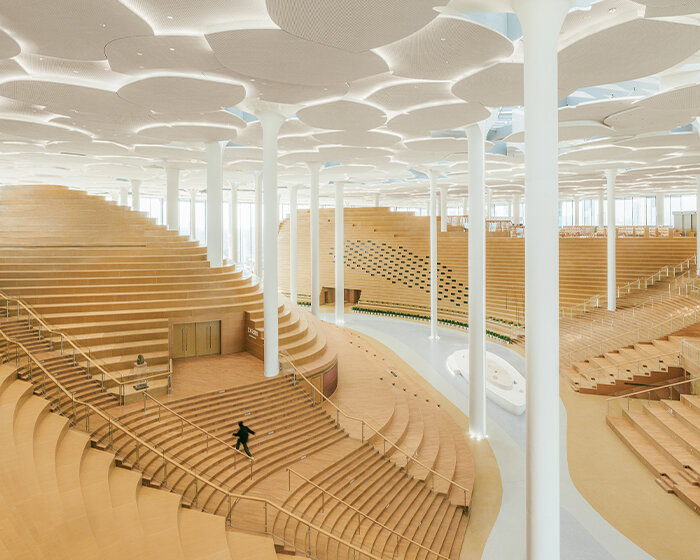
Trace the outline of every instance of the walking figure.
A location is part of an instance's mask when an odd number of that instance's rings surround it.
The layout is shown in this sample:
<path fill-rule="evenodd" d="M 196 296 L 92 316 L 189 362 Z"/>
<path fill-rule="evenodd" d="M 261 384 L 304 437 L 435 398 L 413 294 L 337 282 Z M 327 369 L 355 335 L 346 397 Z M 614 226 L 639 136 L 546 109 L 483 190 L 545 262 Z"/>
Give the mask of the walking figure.
<path fill-rule="evenodd" d="M 237 451 L 242 444 L 245 453 L 252 458 L 252 456 L 249 450 L 247 445 L 249 434 L 255 435 L 254 431 L 248 427 L 244 425 L 242 421 L 238 422 L 239 429 L 231 435 L 238 438 L 236 445 Z"/>

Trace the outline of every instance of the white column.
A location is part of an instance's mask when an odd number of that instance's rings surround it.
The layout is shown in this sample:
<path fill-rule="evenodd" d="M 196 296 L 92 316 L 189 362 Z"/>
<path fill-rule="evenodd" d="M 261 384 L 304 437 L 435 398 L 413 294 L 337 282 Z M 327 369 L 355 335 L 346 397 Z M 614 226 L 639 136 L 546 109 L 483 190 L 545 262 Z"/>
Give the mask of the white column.
<path fill-rule="evenodd" d="M 289 237 L 290 243 L 289 247 L 290 253 L 290 265 L 289 269 L 290 283 L 289 287 L 290 291 L 290 297 L 293 303 L 297 303 L 298 296 L 297 277 L 297 189 L 297 185 L 289 187 L 290 225 L 290 233 Z"/>
<path fill-rule="evenodd" d="M 255 172 L 255 265 L 255 273 L 261 280 L 263 277 L 263 249 L 264 245 L 263 238 L 263 192 L 262 188 L 263 182 L 263 176 L 261 172 Z"/>
<path fill-rule="evenodd" d="M 132 192 L 131 201 L 131 206 L 132 210 L 136 211 L 140 211 L 140 190 L 141 180 L 137 179 L 131 179 L 131 194 Z"/>
<path fill-rule="evenodd" d="M 230 245 L 230 258 L 233 263 L 238 263 L 239 259 L 239 235 L 238 212 L 238 198 L 237 193 L 238 187 L 236 183 L 231 183 L 231 188 L 229 210 L 229 223 Z"/>
<path fill-rule="evenodd" d="M 442 185 L 444 186 L 440 186 L 440 214 L 441 232 L 447 232 L 447 209 L 448 189 L 447 185 Z"/>
<path fill-rule="evenodd" d="M 374 198 L 374 205 L 375 207 L 379 207 L 380 205 L 380 195 L 379 193 L 375 193 Z"/>
<path fill-rule="evenodd" d="M 319 306 L 320 298 L 320 275 L 319 214 L 319 178 L 320 166 L 315 163 L 307 163 L 311 176 L 310 187 L 310 266 L 311 270 L 310 281 L 311 311 L 314 316 L 318 317 L 320 312 Z"/>
<path fill-rule="evenodd" d="M 492 219 L 493 214 L 493 210 L 492 189 L 490 189 L 490 188 L 486 190 L 486 218 L 488 219 Z"/>
<path fill-rule="evenodd" d="M 440 172 L 437 170 L 430 170 L 430 195 L 429 204 L 430 226 L 430 310 L 430 339 L 435 340 L 439 338 L 437 333 L 438 315 L 438 294 L 437 257 L 437 220 L 436 216 L 437 208 L 436 200 L 437 182 Z"/>
<path fill-rule="evenodd" d="M 344 230 L 344 181 L 336 181 L 335 184 L 335 281 L 335 308 L 336 324 L 341 325 L 344 323 L 344 243 L 345 239 Z"/>
<path fill-rule="evenodd" d="M 119 205 L 124 206 L 128 206 L 128 199 L 129 189 L 126 187 L 121 187 L 119 193 Z"/>
<path fill-rule="evenodd" d="M 468 141 L 469 193 L 470 206 L 469 213 L 468 254 L 468 278 L 469 294 L 468 299 L 469 335 L 469 428 L 471 437 L 478 439 L 486 437 L 485 353 L 485 333 L 486 323 L 485 300 L 485 228 L 484 209 L 485 165 L 484 132 L 478 123 L 465 128 Z"/>
<path fill-rule="evenodd" d="M 576 226 L 580 226 L 580 213 L 579 215 L 580 207 L 580 198 L 578 197 L 574 197 L 573 202 L 573 210 L 574 216 L 573 225 Z"/>
<path fill-rule="evenodd" d="M 269 378 L 279 374 L 278 305 L 277 251 L 278 231 L 277 170 L 278 144 L 278 136 L 279 130 L 285 119 L 282 115 L 272 112 L 263 112 L 259 116 L 263 131 L 263 194 L 264 222 L 267 226 L 264 232 L 263 246 L 264 252 L 264 277 L 263 281 L 264 313 L 264 375 Z"/>
<path fill-rule="evenodd" d="M 223 203 L 223 190 L 222 143 L 218 142 L 206 143 L 207 173 L 206 216 L 206 230 L 207 258 L 212 268 L 220 268 L 223 263 L 223 217 L 222 213 Z"/>
<path fill-rule="evenodd" d="M 665 225 L 664 220 L 664 193 L 657 193 L 655 202 L 656 202 L 656 227 L 662 227 Z"/>
<path fill-rule="evenodd" d="M 525 221 L 527 228 L 525 239 L 526 331 L 526 362 L 527 380 L 526 403 L 526 528 L 528 560 L 558 560 L 560 555 L 560 487 L 559 422 L 559 256 L 558 209 L 558 38 L 562 23 L 573 0 L 517 0 L 515 7 L 523 29 L 524 65 L 524 117 L 526 166 L 525 189 Z"/>
<path fill-rule="evenodd" d="M 512 198 L 513 213 L 513 223 L 518 226 L 521 222 L 520 212 L 521 198 L 521 194 L 514 194 Z"/>
<path fill-rule="evenodd" d="M 192 189 L 189 191 L 190 195 L 190 236 L 192 240 L 196 240 L 196 204 L 198 191 L 196 189 Z"/>
<path fill-rule="evenodd" d="M 697 275 L 700 275 L 700 221 L 697 219 L 700 218 L 700 175 L 696 175 L 696 239 L 696 261 Z"/>
<path fill-rule="evenodd" d="M 179 231 L 179 176 L 180 170 L 175 168 L 166 168 L 166 224 L 169 230 Z"/>
<path fill-rule="evenodd" d="M 604 216 L 605 192 L 601 190 L 598 197 L 598 227 L 604 227 L 605 223 Z"/>
<path fill-rule="evenodd" d="M 615 212 L 616 170 L 609 169 L 605 171 L 607 183 L 607 301 L 607 309 L 611 311 L 616 311 L 616 299 L 617 295 L 616 288 L 616 237 Z"/>

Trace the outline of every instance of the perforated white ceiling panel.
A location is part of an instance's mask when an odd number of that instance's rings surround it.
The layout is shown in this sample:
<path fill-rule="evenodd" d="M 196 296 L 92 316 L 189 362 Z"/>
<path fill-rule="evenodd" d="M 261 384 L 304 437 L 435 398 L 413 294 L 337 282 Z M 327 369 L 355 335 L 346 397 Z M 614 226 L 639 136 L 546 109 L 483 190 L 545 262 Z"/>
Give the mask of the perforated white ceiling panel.
<path fill-rule="evenodd" d="M 417 109 L 397 115 L 388 121 L 387 128 L 397 132 L 421 132 L 426 133 L 431 131 L 451 129 L 488 118 L 490 112 L 478 103 L 457 102 L 448 104 L 432 106 Z"/>
<path fill-rule="evenodd" d="M 383 125 L 386 121 L 386 116 L 383 111 L 371 105 L 347 100 L 340 100 L 303 108 L 296 113 L 299 120 L 310 126 L 324 129 L 341 130 L 368 130 Z"/>
<path fill-rule="evenodd" d="M 293 84 L 324 86 L 342 83 L 389 70 L 383 59 L 372 52 L 352 53 L 295 37 L 278 29 L 243 29 L 207 34 L 206 38 L 220 62 L 229 69 L 250 77 Z"/>
<path fill-rule="evenodd" d="M 293 2 L 286 0 L 266 0 L 267 9 L 273 21 L 282 29 L 293 35 L 312 41 L 345 50 L 359 52 L 382 46 L 400 39 L 409 35 L 426 25 L 438 15 L 432 7 L 446 5 L 448 0 L 354 0 L 350 2 L 343 0 L 297 0 Z"/>
<path fill-rule="evenodd" d="M 142 79 L 131 83 L 120 88 L 117 93 L 121 98 L 134 104 L 153 111 L 166 113 L 171 112 L 175 113 L 215 111 L 223 107 L 235 106 L 245 98 L 245 89 L 240 85 L 185 77 L 165 76 Z M 239 119 L 241 127 L 246 123 Z"/>
<path fill-rule="evenodd" d="M 0 8 L 4 29 L 32 50 L 31 52 L 60 58 L 84 60 L 97 60 L 105 58 L 104 47 L 111 41 L 122 37 L 152 34 L 152 29 L 145 21 L 117 0 L 100 0 L 98 5 L 86 5 L 85 0 L 26 0 L 14 1 L 3 2 Z"/>
<path fill-rule="evenodd" d="M 389 63 L 393 73 L 400 76 L 430 80 L 447 80 L 484 67 L 497 61 L 505 59 L 513 53 L 513 45 L 507 38 L 488 28 L 460 18 L 446 17 L 439 17 L 412 35 L 377 50 Z"/>

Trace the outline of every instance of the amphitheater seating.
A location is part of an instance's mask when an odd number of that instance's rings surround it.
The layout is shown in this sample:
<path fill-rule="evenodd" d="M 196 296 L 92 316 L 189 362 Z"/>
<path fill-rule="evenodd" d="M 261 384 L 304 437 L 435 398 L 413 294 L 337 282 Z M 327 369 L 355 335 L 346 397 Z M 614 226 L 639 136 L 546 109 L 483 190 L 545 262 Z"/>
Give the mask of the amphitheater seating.
<path fill-rule="evenodd" d="M 0 557 L 9 558 L 72 560 L 76 558 L 100 558 L 114 560 L 123 558 L 197 560 L 219 560 L 239 558 L 241 550 L 247 550 L 261 560 L 292 559 L 288 554 L 277 554 L 271 537 L 226 530 L 221 517 L 181 507 L 181 496 L 143 486 L 138 472 L 116 467 L 114 453 L 91 448 L 88 434 L 71 428 L 67 418 L 51 412 L 48 401 L 33 395 L 32 384 L 17 379 L 15 367 L 7 364 L 0 366 L 0 457 Z"/>
<path fill-rule="evenodd" d="M 623 295 L 618 301 L 618 311 L 611 312 L 603 308 L 594 309 L 570 318 L 560 317 L 560 372 L 568 377 L 574 389 L 583 393 L 614 395 L 647 384 L 667 383 L 683 375 L 680 365 L 681 337 L 668 335 L 681 326 L 694 323 L 700 316 L 700 300 L 682 295 L 668 295 L 668 283 L 663 280 L 648 289 Z M 665 297 L 659 302 L 660 294 Z"/>
<path fill-rule="evenodd" d="M 251 319 L 264 338 L 262 295 L 259 287 L 233 265 L 212 269 L 206 259 L 206 249 L 138 213 L 83 192 L 54 186 L 4 187 L 0 195 L 0 289 L 30 305 L 47 323 L 63 332 L 91 352 L 91 356 L 116 377 L 128 375 L 132 370 L 136 355 L 143 354 L 152 373 L 167 371 L 169 366 L 169 331 L 172 324 L 203 320 L 222 319 L 222 341 L 225 353 L 239 349 L 243 339 L 242 312 L 249 312 Z M 284 301 L 279 307 L 280 348 L 289 352 L 310 369 L 328 367 L 334 359 L 316 325 Z M 231 341 L 231 326 L 234 322 L 239 333 Z"/>
<path fill-rule="evenodd" d="M 401 212 L 392 212 L 387 208 L 345 208 L 345 288 L 361 290 L 360 306 L 423 313 L 429 307 L 429 218 Z M 486 241 L 486 302 L 488 315 L 515 322 L 524 322 L 524 242 L 522 238 L 488 237 Z M 577 304 L 596 294 L 604 294 L 606 289 L 606 240 L 601 238 L 562 238 L 560 242 L 560 303 L 563 307 Z M 441 317 L 464 320 L 468 301 L 468 233 L 451 226 L 448 231 L 438 233 L 438 268 L 440 280 L 438 299 Z M 652 273 L 664 266 L 678 263 L 694 254 L 695 242 L 690 238 L 620 238 L 617 245 L 617 280 L 620 285 Z M 334 287 L 334 217 L 332 209 L 320 209 L 321 264 L 320 283 L 322 287 Z M 309 274 L 309 212 L 303 210 L 298 212 L 298 286 L 301 293 L 310 293 Z M 288 286 L 289 232 L 289 219 L 280 227 L 280 287 Z"/>
<path fill-rule="evenodd" d="M 182 422 L 178 417 L 153 405 L 145 411 L 140 407 L 122 414 L 120 421 L 170 453 L 234 491 L 250 494 L 274 492 L 276 496 L 288 494 L 286 467 L 292 466 L 316 473 L 313 480 L 328 492 L 335 493 L 336 484 L 350 485 L 354 492 L 352 499 L 343 492 L 343 498 L 368 515 L 386 518 L 386 524 L 403 532 L 427 520 L 437 529 L 427 536 L 418 532 L 416 539 L 426 546 L 445 550 L 452 559 L 458 556 L 467 521 L 464 497 L 443 480 L 417 468 L 405 469 L 406 459 L 390 452 L 385 454 L 378 439 L 369 437 L 363 442 L 351 438 L 321 406 L 312 404 L 308 394 L 288 375 L 269 380 L 169 402 L 169 407 L 198 426 L 225 440 L 230 440 L 238 420 L 243 420 L 257 432 L 250 444 L 254 459 L 252 470 L 247 460 L 219 442 L 209 440 L 195 427 Z M 438 413 L 424 421 L 435 423 L 437 445 L 426 440 L 421 446 L 422 433 L 415 436 L 415 426 L 409 429 L 407 415 L 398 412 L 382 429 L 382 433 L 393 438 L 398 430 L 402 436 L 395 439 L 449 478 L 473 480 L 473 472 L 464 473 L 456 460 L 457 452 L 465 453 L 459 463 L 470 469 L 469 450 L 457 443 L 450 427 Z M 358 545 L 369 546 L 370 542 L 352 534 L 352 511 L 338 503 L 332 517 L 319 518 L 320 491 L 296 490 L 283 502 L 287 508 Z M 183 495 L 186 505 L 227 516 L 229 506 L 224 495 L 207 488 L 196 488 L 191 477 L 170 475 L 167 485 Z M 161 457 L 146 453 L 138 455 L 125 437 L 116 437 L 113 442 L 121 466 L 139 466 L 150 484 L 160 485 L 163 478 Z M 306 526 L 281 513 L 274 518 L 274 534 L 285 536 L 288 552 L 307 546 Z M 314 533 L 313 550 L 318 558 L 337 558 L 336 542 Z M 232 518 L 255 519 L 262 524 L 261 512 L 244 503 L 233 505 Z M 108 435 L 104 426 L 94 436 L 97 447 L 106 447 Z M 386 541 L 385 546 L 393 551 L 395 536 L 390 539 L 380 531 L 372 538 Z M 414 550 L 399 549 L 403 558 L 421 558 L 419 547 Z M 370 456 L 377 475 L 368 477 L 364 465 Z M 425 511 L 411 505 L 418 498 L 426 501 Z M 412 412 L 420 419 L 424 418 L 419 405 Z M 330 485 L 329 472 L 335 473 L 334 483 Z M 383 502 L 380 510 L 377 505 L 377 499 Z M 297 498 L 304 493 L 303 503 Z"/>
<path fill-rule="evenodd" d="M 665 491 L 674 493 L 698 514 L 700 511 L 700 395 L 679 394 L 677 399 L 671 400 L 665 399 L 647 402 L 643 400 L 636 406 L 623 409 L 621 416 L 611 415 L 607 417 L 607 423 L 656 477 L 656 481 Z"/>

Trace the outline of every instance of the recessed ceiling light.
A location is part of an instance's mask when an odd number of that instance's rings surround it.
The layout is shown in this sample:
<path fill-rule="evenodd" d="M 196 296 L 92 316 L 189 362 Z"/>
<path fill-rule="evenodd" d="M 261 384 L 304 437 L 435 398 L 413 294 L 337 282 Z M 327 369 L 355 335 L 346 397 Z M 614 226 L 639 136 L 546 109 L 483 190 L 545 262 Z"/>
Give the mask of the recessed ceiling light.
<path fill-rule="evenodd" d="M 139 56 L 143 56 L 143 53 L 141 52 L 137 52 L 138 57 Z"/>
<path fill-rule="evenodd" d="M 614 14 L 616 12 L 617 8 L 613 7 L 608 10 L 610 14 Z"/>
<path fill-rule="evenodd" d="M 169 51 L 175 51 L 175 48 L 171 47 L 170 46 Z"/>
<path fill-rule="evenodd" d="M 79 70 L 73 70 L 73 73 L 77 73 L 75 74 L 79 73 Z"/>
<path fill-rule="evenodd" d="M 172 20 L 173 18 L 173 16 L 171 15 L 167 15 L 167 19 Z"/>

